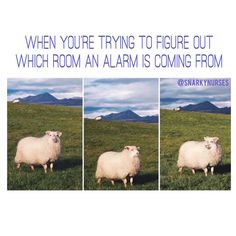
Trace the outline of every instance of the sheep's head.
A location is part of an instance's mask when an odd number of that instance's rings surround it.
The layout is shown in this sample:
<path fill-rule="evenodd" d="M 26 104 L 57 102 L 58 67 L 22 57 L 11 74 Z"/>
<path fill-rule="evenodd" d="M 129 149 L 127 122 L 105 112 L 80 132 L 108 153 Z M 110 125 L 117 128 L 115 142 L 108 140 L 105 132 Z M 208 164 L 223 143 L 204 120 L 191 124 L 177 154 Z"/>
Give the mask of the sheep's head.
<path fill-rule="evenodd" d="M 61 142 L 60 141 L 60 137 L 62 134 L 62 132 L 56 131 L 46 131 L 45 133 L 50 139 L 51 140 L 55 143 Z"/>
<path fill-rule="evenodd" d="M 127 150 L 128 150 L 132 157 L 139 157 L 139 152 L 140 148 L 135 146 L 125 146 L 124 149 Z"/>
<path fill-rule="evenodd" d="M 205 146 L 207 149 L 211 149 L 212 147 L 217 145 L 219 140 L 219 138 L 217 137 L 204 137 L 205 145 Z"/>

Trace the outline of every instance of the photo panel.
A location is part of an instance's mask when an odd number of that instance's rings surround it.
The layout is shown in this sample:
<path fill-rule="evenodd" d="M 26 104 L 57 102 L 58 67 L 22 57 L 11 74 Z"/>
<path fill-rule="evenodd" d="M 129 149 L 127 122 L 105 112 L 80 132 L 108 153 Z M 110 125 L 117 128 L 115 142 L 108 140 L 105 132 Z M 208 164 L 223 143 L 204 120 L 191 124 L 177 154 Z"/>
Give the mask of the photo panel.
<path fill-rule="evenodd" d="M 111 79 L 85 79 L 84 84 L 84 129 L 84 184 L 85 190 L 158 190 L 158 134 L 159 110 L 158 79 L 150 79 L 146 78 L 140 79 Z"/>
<path fill-rule="evenodd" d="M 204 78 L 206 79 L 190 78 L 186 79 L 162 78 L 160 81 L 160 116 L 161 122 L 160 127 L 160 176 L 161 190 L 231 190 L 231 80 L 228 78 Z"/>
<path fill-rule="evenodd" d="M 82 190 L 82 90 L 82 79 L 78 78 L 37 78 L 9 78 L 8 81 L 8 164 L 8 190 Z"/>

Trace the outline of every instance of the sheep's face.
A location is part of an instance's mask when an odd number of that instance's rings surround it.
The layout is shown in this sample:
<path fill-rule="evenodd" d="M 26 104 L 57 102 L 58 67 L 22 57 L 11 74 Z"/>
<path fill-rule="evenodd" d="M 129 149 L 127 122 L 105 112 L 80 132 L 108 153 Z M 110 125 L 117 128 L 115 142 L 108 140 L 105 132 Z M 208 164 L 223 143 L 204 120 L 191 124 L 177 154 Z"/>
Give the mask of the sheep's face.
<path fill-rule="evenodd" d="M 51 141 L 52 139 L 52 142 L 56 143 L 60 142 L 60 135 L 61 137 L 62 133 L 58 131 L 47 131 L 45 132 L 49 137 Z"/>
<path fill-rule="evenodd" d="M 125 149 L 128 150 L 130 153 L 132 157 L 139 157 L 139 149 L 141 148 L 134 146 L 125 146 L 124 150 Z"/>
<path fill-rule="evenodd" d="M 216 146 L 217 142 L 218 144 L 219 138 L 217 137 L 204 137 L 205 145 L 205 146 L 207 149 L 211 149 L 212 147 Z"/>

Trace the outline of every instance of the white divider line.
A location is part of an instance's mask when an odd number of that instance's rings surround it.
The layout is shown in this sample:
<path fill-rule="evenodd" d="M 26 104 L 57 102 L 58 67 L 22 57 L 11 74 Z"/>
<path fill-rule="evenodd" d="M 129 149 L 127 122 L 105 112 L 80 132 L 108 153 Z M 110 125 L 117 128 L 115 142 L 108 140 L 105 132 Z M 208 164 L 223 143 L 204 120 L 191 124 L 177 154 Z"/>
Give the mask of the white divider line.
<path fill-rule="evenodd" d="M 161 133 L 159 132 L 161 132 L 160 128 L 161 124 L 160 126 L 161 120 L 160 105 L 160 96 L 161 98 L 160 89 L 160 78 L 158 78 L 158 109 L 159 113 L 158 128 L 158 190 L 162 190 L 160 188 L 160 182 L 161 184 L 160 177 L 161 179 L 160 170 L 160 164 L 161 166 L 160 159 L 160 148 L 161 150 L 160 141 Z"/>
<path fill-rule="evenodd" d="M 82 78 L 82 189 L 84 192 L 84 163 L 85 159 L 84 158 L 84 82 L 85 78 Z"/>

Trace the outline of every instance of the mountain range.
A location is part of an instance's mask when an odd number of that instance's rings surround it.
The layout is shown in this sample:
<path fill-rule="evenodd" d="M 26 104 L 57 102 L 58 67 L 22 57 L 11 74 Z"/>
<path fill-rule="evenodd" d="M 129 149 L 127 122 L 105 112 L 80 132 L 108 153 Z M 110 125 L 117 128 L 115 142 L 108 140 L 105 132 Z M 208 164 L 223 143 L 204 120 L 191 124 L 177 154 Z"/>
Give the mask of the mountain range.
<path fill-rule="evenodd" d="M 180 107 L 180 110 L 185 111 L 201 112 L 212 113 L 230 114 L 231 114 L 231 107 L 228 107 L 220 108 L 216 106 L 210 102 L 208 101 L 206 101 L 201 103 L 195 104 L 190 104 L 186 106 Z"/>
<path fill-rule="evenodd" d="M 158 123 L 158 116 L 152 115 L 154 116 L 143 116 L 145 117 L 140 116 L 131 110 L 127 110 L 117 113 L 113 113 L 103 116 L 101 116 L 102 120 L 115 121 L 122 121 L 137 122 L 154 123 Z"/>
<path fill-rule="evenodd" d="M 70 98 L 58 99 L 49 93 L 45 92 L 47 93 L 40 94 L 33 96 L 29 96 L 21 98 L 14 99 L 12 102 L 15 103 L 15 102 L 26 103 L 41 104 L 54 105 L 73 106 L 82 106 L 82 98 L 80 97 Z"/>

